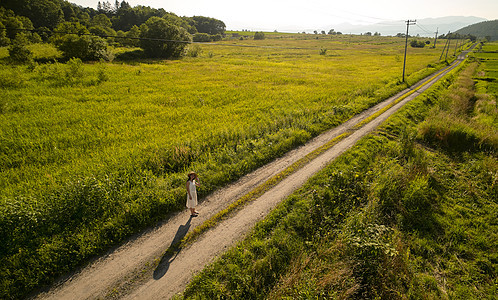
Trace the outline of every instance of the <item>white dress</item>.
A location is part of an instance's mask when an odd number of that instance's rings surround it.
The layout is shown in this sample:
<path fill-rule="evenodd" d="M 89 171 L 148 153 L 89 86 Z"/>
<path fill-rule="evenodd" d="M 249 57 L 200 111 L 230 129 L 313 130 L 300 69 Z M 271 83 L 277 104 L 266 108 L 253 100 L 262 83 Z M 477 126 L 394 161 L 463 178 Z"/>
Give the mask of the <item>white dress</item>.
<path fill-rule="evenodd" d="M 197 196 L 195 180 L 189 182 L 189 186 L 190 194 L 192 197 L 192 199 L 189 199 L 189 196 L 187 192 L 187 200 L 186 204 L 187 208 L 195 208 L 197 205 Z"/>

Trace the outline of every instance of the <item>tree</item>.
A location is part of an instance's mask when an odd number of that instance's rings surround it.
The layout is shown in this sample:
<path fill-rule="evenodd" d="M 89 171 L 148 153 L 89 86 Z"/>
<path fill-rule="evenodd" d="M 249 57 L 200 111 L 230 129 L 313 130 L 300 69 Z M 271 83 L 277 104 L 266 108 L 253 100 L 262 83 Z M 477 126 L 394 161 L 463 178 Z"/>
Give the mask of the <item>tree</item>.
<path fill-rule="evenodd" d="M 162 9 L 155 9 L 148 7 L 139 5 L 133 8 L 130 7 L 128 3 L 124 4 L 122 1 L 121 7 L 116 13 L 112 20 L 113 25 L 113 29 L 118 30 L 129 31 L 133 25 L 139 26 L 146 22 L 150 18 L 154 16 L 158 17 L 162 17 L 168 13 Z"/>
<path fill-rule="evenodd" d="M 194 24 L 198 32 L 203 33 L 207 33 L 211 35 L 222 34 L 222 35 L 225 33 L 226 27 L 225 23 L 223 21 L 212 18 L 200 16 L 195 16 L 191 18 L 194 20 Z"/>
<path fill-rule="evenodd" d="M 191 36 L 185 29 L 169 23 L 164 19 L 157 17 L 151 17 L 140 29 L 140 37 L 145 39 L 140 40 L 140 45 L 147 57 L 156 58 L 177 58 L 183 55 L 185 48 L 191 41 Z"/>
<path fill-rule="evenodd" d="M 1 21 L 0 22 L 0 47 L 2 46 L 6 46 L 10 44 L 10 40 L 7 36 L 5 27 Z"/>
<path fill-rule="evenodd" d="M 115 36 L 116 34 L 116 32 L 111 28 L 106 28 L 99 25 L 95 25 L 97 26 L 91 26 L 93 27 L 89 28 L 90 33 L 91 33 L 98 36 Z"/>
<path fill-rule="evenodd" d="M 91 24 L 91 18 L 89 14 L 89 13 L 82 11 L 83 12 L 79 12 L 76 18 L 71 20 L 73 22 L 77 22 L 85 26 L 90 26 Z"/>
<path fill-rule="evenodd" d="M 63 13 L 65 22 L 66 21 L 71 21 L 71 19 L 76 17 L 76 14 L 73 7 L 70 3 L 65 1 L 61 1 L 60 6 L 61 4 L 61 9 Z"/>
<path fill-rule="evenodd" d="M 8 47 L 9 55 L 12 61 L 18 63 L 30 63 L 33 59 L 33 54 L 27 47 L 29 44 L 28 35 L 24 33 L 18 33 L 15 39 L 13 39 L 12 44 Z"/>
<path fill-rule="evenodd" d="M 13 10 L 16 15 L 24 16 L 30 19 L 36 28 L 44 26 L 49 28 L 53 28 L 57 26 L 64 18 L 64 14 L 61 8 L 60 1 L 56 0 L 2 0 L 2 6 L 8 9 Z"/>
<path fill-rule="evenodd" d="M 177 26 L 185 28 L 190 34 L 194 34 L 199 32 L 198 31 L 194 24 L 196 22 L 192 22 L 192 19 L 187 17 L 182 18 L 173 13 L 167 13 L 162 16 L 163 20 L 164 19 L 168 21 L 168 22 Z"/>
<path fill-rule="evenodd" d="M 104 28 L 111 28 L 112 26 L 111 20 L 104 14 L 99 14 L 92 18 L 91 24 L 94 26 L 100 26 Z"/>
<path fill-rule="evenodd" d="M 138 38 L 140 37 L 140 30 L 138 26 L 135 25 L 125 34 L 128 39 L 123 40 L 122 44 L 129 46 L 137 47 L 139 46 L 139 42 Z"/>
<path fill-rule="evenodd" d="M 59 32 L 63 34 L 57 34 L 51 37 L 51 42 L 55 44 L 57 47 L 57 43 L 62 39 L 63 35 L 68 33 L 72 34 L 81 35 L 89 34 L 89 32 L 87 28 L 83 25 L 78 22 L 64 22 L 59 24 L 55 30 L 55 32 Z"/>
<path fill-rule="evenodd" d="M 23 23 L 16 17 L 8 17 L 4 19 L 3 18 L 3 23 L 6 29 L 6 34 L 7 38 L 11 39 L 11 40 L 15 38 L 16 34 L 20 32 L 19 28 L 20 29 L 23 29 Z"/>

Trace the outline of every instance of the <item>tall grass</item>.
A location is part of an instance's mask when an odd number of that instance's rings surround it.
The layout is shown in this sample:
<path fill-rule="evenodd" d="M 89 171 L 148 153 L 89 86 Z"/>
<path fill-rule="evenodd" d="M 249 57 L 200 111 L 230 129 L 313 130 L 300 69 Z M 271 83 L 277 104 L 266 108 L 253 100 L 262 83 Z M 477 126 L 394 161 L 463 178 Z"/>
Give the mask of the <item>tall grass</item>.
<path fill-rule="evenodd" d="M 47 284 L 57 276 L 72 269 L 133 233 L 182 208 L 184 204 L 183 175 L 190 169 L 196 170 L 204 179 L 203 189 L 198 192 L 204 195 L 279 156 L 321 132 L 342 122 L 403 88 L 399 81 L 402 42 L 394 38 L 370 39 L 349 39 L 233 41 L 223 43 L 265 47 L 239 47 L 206 45 L 202 55 L 173 61 L 152 61 L 106 64 L 83 64 L 79 61 L 25 66 L 2 65 L 0 72 L 1 101 L 0 106 L 0 222 L 1 238 L 0 298 L 20 298 L 34 288 Z M 413 49 L 407 72 L 413 79 L 423 77 L 436 69 L 438 51 Z M 329 49 L 326 55 L 319 55 L 320 46 Z"/>

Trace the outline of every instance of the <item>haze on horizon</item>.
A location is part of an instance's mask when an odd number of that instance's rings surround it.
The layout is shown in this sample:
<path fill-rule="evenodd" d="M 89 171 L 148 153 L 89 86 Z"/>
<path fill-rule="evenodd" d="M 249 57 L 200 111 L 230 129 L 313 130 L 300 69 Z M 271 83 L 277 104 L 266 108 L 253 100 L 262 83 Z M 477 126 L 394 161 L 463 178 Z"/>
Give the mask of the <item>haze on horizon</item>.
<path fill-rule="evenodd" d="M 131 6 L 142 5 L 157 8 L 162 8 L 179 16 L 190 16 L 199 15 L 215 18 L 224 21 L 228 30 L 265 30 L 270 31 L 307 30 L 311 29 L 322 30 L 329 30 L 331 25 L 345 23 L 368 25 L 366 24 L 386 23 L 396 21 L 403 25 L 405 20 L 443 17 L 448 16 L 472 16 L 493 20 L 498 18 L 498 1 L 494 0 L 445 0 L 441 1 L 421 0 L 401 3 L 394 0 L 381 0 L 375 1 L 357 0 L 341 1 L 319 0 L 298 1 L 294 0 L 276 0 L 272 1 L 254 0 L 249 3 L 236 2 L 229 0 L 213 0 L 209 1 L 201 0 L 126 0 Z M 99 0 L 68 0 L 68 1 L 84 7 L 96 8 Z M 108 0 L 112 5 L 116 1 Z"/>

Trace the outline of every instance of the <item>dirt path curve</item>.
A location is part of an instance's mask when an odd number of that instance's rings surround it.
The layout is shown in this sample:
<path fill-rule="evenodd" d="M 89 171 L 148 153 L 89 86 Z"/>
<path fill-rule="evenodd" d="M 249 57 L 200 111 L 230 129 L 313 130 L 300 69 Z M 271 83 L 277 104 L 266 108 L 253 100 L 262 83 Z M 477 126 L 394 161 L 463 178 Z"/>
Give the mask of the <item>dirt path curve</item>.
<path fill-rule="evenodd" d="M 263 218 L 280 202 L 301 186 L 313 175 L 346 150 L 352 146 L 362 137 L 373 130 L 399 108 L 429 87 L 461 62 L 461 57 L 436 78 L 428 77 L 416 85 L 392 97 L 347 121 L 343 124 L 317 137 L 301 147 L 243 177 L 238 181 L 202 199 L 198 208 L 201 214 L 196 218 L 190 218 L 187 210 L 176 214 L 154 228 L 132 239 L 122 246 L 93 262 L 85 268 L 59 283 L 53 288 L 36 296 L 37 299 L 100 299 L 105 298 L 140 299 L 168 299 L 185 288 L 192 276 L 244 236 L 252 228 L 255 223 Z M 249 192 L 309 153 L 318 148 L 335 137 L 354 130 L 354 132 L 309 163 L 285 179 L 239 211 L 199 237 L 193 244 L 172 256 L 164 255 L 166 249 L 175 242 L 181 239 L 191 230 L 222 210 L 243 195 Z M 401 98 L 405 98 L 359 129 L 354 129 L 355 125 Z"/>

